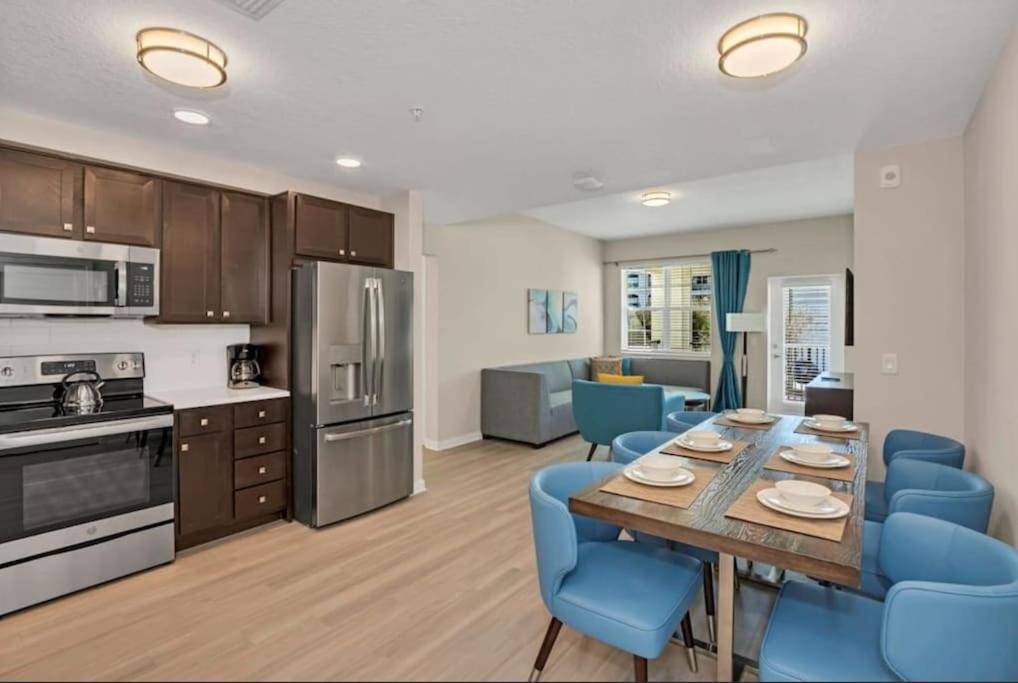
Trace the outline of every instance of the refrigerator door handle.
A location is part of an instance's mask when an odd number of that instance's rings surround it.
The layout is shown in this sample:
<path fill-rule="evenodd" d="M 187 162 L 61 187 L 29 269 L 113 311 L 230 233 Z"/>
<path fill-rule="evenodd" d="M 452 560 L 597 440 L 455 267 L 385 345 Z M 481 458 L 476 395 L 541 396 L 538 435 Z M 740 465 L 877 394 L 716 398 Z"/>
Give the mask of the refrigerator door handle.
<path fill-rule="evenodd" d="M 367 278 L 364 282 L 363 309 L 362 323 L 363 327 L 361 377 L 361 386 L 363 393 L 363 400 L 365 407 L 371 404 L 373 376 L 374 352 L 372 346 L 374 342 L 374 323 L 372 278 Z"/>
<path fill-rule="evenodd" d="M 377 405 L 379 401 L 379 396 L 383 393 L 386 340 L 386 331 L 384 285 L 382 278 L 376 278 L 376 307 L 378 323 L 378 335 L 376 349 L 376 356 L 377 376 L 374 385 L 374 404 Z"/>
<path fill-rule="evenodd" d="M 351 432 L 347 432 L 331 434 L 326 434 L 323 439 L 327 442 L 334 442 L 357 438 L 379 433 L 399 428 L 412 424 L 412 419 L 404 419 L 397 422 L 377 427 Z"/>

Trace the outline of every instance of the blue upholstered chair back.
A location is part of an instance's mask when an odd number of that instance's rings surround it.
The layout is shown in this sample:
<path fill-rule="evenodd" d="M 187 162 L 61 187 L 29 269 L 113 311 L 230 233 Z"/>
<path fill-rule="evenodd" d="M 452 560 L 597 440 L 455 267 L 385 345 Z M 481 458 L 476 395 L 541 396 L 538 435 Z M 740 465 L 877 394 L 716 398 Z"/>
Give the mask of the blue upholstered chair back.
<path fill-rule="evenodd" d="M 882 532 L 879 559 L 880 569 L 894 584 L 886 596 L 881 642 L 884 660 L 903 680 L 1018 680 L 1018 649 L 1015 645 L 1015 635 L 1018 631 L 1018 550 L 980 533 L 946 521 L 908 513 L 895 513 L 888 517 Z"/>
<path fill-rule="evenodd" d="M 676 433 L 682 433 L 696 426 L 702 422 L 715 417 L 719 413 L 712 411 L 683 411 L 674 411 L 666 416 L 666 427 L 668 431 Z"/>
<path fill-rule="evenodd" d="M 919 431 L 899 429 L 889 432 L 885 439 L 883 447 L 883 459 L 886 466 L 896 458 L 906 458 L 928 461 L 961 469 L 964 463 L 965 449 L 963 444 L 951 438 Z"/>
<path fill-rule="evenodd" d="M 545 605 L 551 610 L 551 601 L 561 585 L 562 581 L 576 566 L 578 544 L 590 541 L 609 541 L 618 539 L 621 528 L 588 518 L 571 514 L 568 510 L 568 497 L 620 470 L 621 466 L 613 463 L 599 462 L 580 462 L 555 465 L 539 470 L 530 481 L 529 494 L 540 588 Z"/>
<path fill-rule="evenodd" d="M 889 463 L 884 489 L 889 514 L 897 512 L 910 512 L 938 518 L 953 522 L 982 533 L 987 530 L 994 497 L 994 489 L 986 480 L 975 474 L 949 466 L 905 458 L 896 458 Z"/>
<path fill-rule="evenodd" d="M 572 405 L 575 422 L 583 438 L 590 443 L 608 445 L 620 434 L 634 431 L 663 430 L 665 417 L 665 389 L 659 385 L 624 385 L 575 380 L 572 384 Z M 671 397 L 673 403 L 677 398 Z"/>
<path fill-rule="evenodd" d="M 611 446 L 611 457 L 614 462 L 624 465 L 629 464 L 643 455 L 672 440 L 676 437 L 675 433 L 667 431 L 639 431 L 622 434 L 614 439 Z"/>

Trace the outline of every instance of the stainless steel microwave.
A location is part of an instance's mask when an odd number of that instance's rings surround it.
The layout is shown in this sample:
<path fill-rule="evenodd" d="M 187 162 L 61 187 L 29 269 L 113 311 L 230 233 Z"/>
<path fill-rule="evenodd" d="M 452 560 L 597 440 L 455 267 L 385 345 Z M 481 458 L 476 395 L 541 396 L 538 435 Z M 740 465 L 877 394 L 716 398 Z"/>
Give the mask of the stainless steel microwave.
<path fill-rule="evenodd" d="M 0 233 L 0 317 L 75 316 L 138 317 L 159 315 L 159 249 L 105 243 L 77 241 L 4 233 Z"/>

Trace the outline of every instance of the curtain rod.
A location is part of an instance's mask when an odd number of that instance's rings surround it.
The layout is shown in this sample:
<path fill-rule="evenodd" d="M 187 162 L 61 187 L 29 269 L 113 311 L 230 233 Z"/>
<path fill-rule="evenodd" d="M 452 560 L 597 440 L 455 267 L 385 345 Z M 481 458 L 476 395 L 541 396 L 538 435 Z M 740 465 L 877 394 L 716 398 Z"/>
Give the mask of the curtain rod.
<path fill-rule="evenodd" d="M 702 253 L 698 254 L 689 254 L 677 256 L 659 257 L 655 257 L 639 259 L 633 259 L 604 261 L 602 265 L 613 265 L 617 266 L 626 263 L 646 263 L 658 261 L 664 261 L 705 257 L 709 257 L 711 253 Z M 761 249 L 750 250 L 750 254 L 763 254 L 776 252 L 777 248 L 767 248 Z"/>

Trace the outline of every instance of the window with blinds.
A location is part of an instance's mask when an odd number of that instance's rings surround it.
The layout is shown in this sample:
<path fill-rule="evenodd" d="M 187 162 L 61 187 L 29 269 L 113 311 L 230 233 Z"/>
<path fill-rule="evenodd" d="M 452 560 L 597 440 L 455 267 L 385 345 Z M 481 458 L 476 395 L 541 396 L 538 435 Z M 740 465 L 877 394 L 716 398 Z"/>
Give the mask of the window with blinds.
<path fill-rule="evenodd" d="M 785 401 L 804 401 L 805 385 L 821 373 L 829 371 L 831 366 L 831 315 L 832 295 L 831 286 L 794 286 L 782 288 L 784 372 L 783 390 Z"/>
<path fill-rule="evenodd" d="M 622 273 L 622 346 L 624 351 L 672 353 L 688 353 L 709 355 L 711 351 L 711 327 L 712 287 L 711 265 L 705 260 L 632 268 L 623 268 Z"/>

